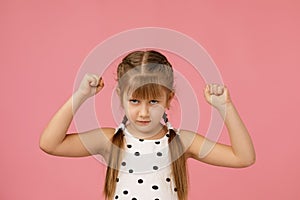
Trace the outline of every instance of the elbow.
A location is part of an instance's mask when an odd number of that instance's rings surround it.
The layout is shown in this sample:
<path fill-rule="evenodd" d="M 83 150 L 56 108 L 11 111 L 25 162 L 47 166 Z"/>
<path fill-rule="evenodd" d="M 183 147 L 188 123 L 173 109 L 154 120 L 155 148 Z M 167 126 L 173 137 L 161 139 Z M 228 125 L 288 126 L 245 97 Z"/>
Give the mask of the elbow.
<path fill-rule="evenodd" d="M 43 145 L 40 144 L 39 146 L 42 151 L 48 154 L 52 154 L 51 153 L 48 148 L 47 148 Z"/>
<path fill-rule="evenodd" d="M 254 165 L 256 161 L 255 158 L 254 159 L 250 159 L 246 161 L 243 163 L 243 167 L 249 167 L 253 165 L 253 163 Z"/>
<path fill-rule="evenodd" d="M 244 168 L 252 166 L 254 163 L 255 165 L 256 159 L 256 157 L 254 156 L 252 156 L 246 159 L 240 160 L 239 165 L 240 168 Z"/>
<path fill-rule="evenodd" d="M 44 139 L 43 140 L 41 136 L 39 143 L 39 148 L 44 152 L 48 154 L 53 155 L 53 148 L 50 146 L 49 145 Z"/>
<path fill-rule="evenodd" d="M 51 154 L 51 151 L 44 143 L 40 142 L 39 147 L 42 151 L 48 154 Z"/>

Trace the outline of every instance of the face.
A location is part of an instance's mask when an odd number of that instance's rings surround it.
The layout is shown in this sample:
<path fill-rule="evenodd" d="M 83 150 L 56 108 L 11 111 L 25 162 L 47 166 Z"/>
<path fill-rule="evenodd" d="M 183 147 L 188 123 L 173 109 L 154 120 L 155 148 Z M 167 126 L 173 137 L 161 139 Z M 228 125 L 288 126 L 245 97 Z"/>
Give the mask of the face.
<path fill-rule="evenodd" d="M 167 97 L 167 93 L 163 91 L 163 95 L 157 98 L 153 99 L 146 99 L 134 98 L 130 96 L 123 98 L 123 105 L 126 115 L 128 119 L 129 123 L 127 127 L 131 134 L 137 137 L 141 138 L 145 138 L 150 137 L 159 133 L 163 126 L 160 122 L 165 111 L 169 104 L 171 99 Z"/>

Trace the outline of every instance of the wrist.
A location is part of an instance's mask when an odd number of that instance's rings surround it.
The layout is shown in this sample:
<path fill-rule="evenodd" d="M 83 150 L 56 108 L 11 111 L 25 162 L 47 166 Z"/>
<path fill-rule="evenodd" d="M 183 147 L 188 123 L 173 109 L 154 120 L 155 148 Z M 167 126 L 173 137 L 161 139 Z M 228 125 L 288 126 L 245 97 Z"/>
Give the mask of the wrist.
<path fill-rule="evenodd" d="M 79 108 L 84 102 L 87 99 L 86 96 L 83 95 L 79 92 L 77 91 L 74 93 L 73 94 L 70 100 L 71 100 L 72 106 L 73 114 L 75 114 Z"/>
<path fill-rule="evenodd" d="M 81 103 L 88 99 L 88 97 L 84 94 L 79 91 L 75 91 L 77 92 L 74 92 L 72 96 L 73 100 L 74 101 L 79 103 L 80 102 Z"/>
<path fill-rule="evenodd" d="M 227 111 L 231 109 L 235 107 L 234 106 L 232 102 L 227 102 L 225 103 L 220 106 L 216 108 L 222 115 L 226 113 L 227 112 L 229 112 Z"/>

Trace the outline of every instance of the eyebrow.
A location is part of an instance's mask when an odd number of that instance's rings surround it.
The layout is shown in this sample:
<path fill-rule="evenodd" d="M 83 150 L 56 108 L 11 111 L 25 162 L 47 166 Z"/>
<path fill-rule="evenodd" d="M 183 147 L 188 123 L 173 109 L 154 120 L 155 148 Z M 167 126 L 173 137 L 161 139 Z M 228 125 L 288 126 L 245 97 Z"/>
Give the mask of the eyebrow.
<path fill-rule="evenodd" d="M 146 99 L 144 98 L 133 97 L 129 97 L 128 100 L 136 100 L 134 99 L 139 100 L 157 100 L 164 99 L 163 96 L 161 96 L 159 97 Z"/>

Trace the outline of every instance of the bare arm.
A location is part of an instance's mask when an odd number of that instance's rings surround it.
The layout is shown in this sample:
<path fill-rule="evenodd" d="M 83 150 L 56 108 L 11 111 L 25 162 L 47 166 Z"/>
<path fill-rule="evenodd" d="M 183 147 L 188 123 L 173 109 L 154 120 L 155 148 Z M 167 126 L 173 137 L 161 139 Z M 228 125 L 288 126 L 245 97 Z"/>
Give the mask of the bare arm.
<path fill-rule="evenodd" d="M 217 143 L 212 149 L 205 157 L 201 156 L 201 150 L 207 146 L 213 146 L 213 142 L 207 139 L 200 135 L 196 134 L 194 140 L 189 150 L 190 156 L 198 160 L 211 164 L 220 166 L 233 167 L 245 167 L 251 165 L 255 162 L 255 151 L 253 146 L 252 141 L 247 129 L 239 115 L 230 98 L 229 93 L 226 87 L 222 88 L 212 88 L 207 87 L 205 91 L 205 96 L 208 102 L 216 108 L 219 112 L 224 120 L 224 122 L 228 131 L 231 143 L 231 146 L 228 145 Z"/>
<path fill-rule="evenodd" d="M 100 81 L 99 78 L 94 75 L 86 75 L 83 80 L 80 87 L 67 101 L 56 113 L 52 118 L 44 130 L 40 138 L 40 148 L 47 153 L 54 155 L 61 156 L 86 156 L 90 155 L 94 153 L 99 153 L 103 147 L 99 142 L 105 140 L 104 135 L 109 135 L 114 131 L 111 129 L 97 129 L 82 133 L 80 137 L 79 134 L 66 134 L 73 119 L 73 116 L 77 110 L 87 98 L 98 93 L 104 86 L 103 81 Z M 86 144 L 89 148 L 87 149 Z"/>

